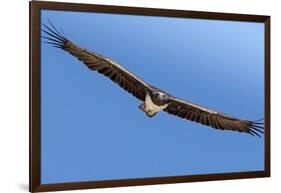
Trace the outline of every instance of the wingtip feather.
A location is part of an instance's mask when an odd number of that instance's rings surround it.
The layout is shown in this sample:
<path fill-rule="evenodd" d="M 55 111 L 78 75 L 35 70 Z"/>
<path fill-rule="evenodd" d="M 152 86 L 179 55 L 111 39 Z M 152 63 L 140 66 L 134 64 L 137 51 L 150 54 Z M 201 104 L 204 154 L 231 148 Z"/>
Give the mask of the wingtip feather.
<path fill-rule="evenodd" d="M 48 18 L 48 25 L 44 23 L 42 23 L 42 29 L 43 35 L 40 37 L 48 41 L 43 42 L 49 44 L 50 44 L 54 46 L 55 47 L 59 48 L 64 49 L 67 42 L 68 41 L 66 37 L 61 34 L 51 22 Z"/>
<path fill-rule="evenodd" d="M 253 121 L 250 122 L 250 126 L 248 132 L 249 134 L 260 137 L 263 135 L 264 135 L 265 131 L 264 133 L 264 123 L 258 122 L 260 121 L 264 119 L 264 118 L 261 119 Z"/>

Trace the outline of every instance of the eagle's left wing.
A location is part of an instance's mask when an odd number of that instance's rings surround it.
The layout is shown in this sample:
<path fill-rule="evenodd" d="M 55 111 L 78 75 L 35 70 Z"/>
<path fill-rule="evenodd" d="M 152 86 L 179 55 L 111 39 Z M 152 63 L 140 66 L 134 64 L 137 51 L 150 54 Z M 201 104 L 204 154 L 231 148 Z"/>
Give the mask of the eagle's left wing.
<path fill-rule="evenodd" d="M 261 123 L 254 121 L 243 120 L 212 110 L 203 107 L 172 96 L 170 96 L 169 99 L 170 103 L 164 111 L 170 114 L 192 121 L 200 123 L 204 125 L 212 127 L 216 129 L 226 130 L 230 130 L 248 133 L 254 135 L 260 136 L 260 133 L 263 134 L 263 128 Z"/>
<path fill-rule="evenodd" d="M 146 94 L 152 90 L 151 86 L 135 75 L 114 61 L 106 57 L 90 51 L 86 49 L 80 47 L 75 44 L 62 35 L 50 22 L 50 26 L 43 24 L 44 28 L 42 30 L 46 36 L 41 36 L 46 40 L 46 42 L 67 52 L 75 57 L 85 64 L 88 68 L 101 74 L 107 77 L 117 84 L 122 88 L 140 100 L 144 101 Z"/>

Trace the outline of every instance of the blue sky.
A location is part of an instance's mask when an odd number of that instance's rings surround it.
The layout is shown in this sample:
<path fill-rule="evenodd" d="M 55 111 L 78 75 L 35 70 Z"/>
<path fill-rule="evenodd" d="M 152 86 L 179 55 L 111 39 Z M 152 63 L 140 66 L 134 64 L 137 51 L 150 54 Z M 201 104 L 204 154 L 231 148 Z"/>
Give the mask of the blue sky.
<path fill-rule="evenodd" d="M 72 56 L 47 44 L 41 43 L 41 50 L 41 171 L 41 183 L 52 183 L 136 178 L 250 171 L 264 170 L 264 139 L 245 134 L 217 130 L 172 116 L 162 112 L 151 119 L 138 109 L 141 102 L 121 89 L 103 76 L 90 70 Z M 260 23 L 160 17 L 57 11 L 42 10 L 41 15 L 42 22 L 46 23 L 48 19 L 71 40 L 81 46 L 113 59 L 149 83 L 176 96 L 213 109 L 244 119 L 255 120 L 264 116 L 264 67 L 264 25 Z"/>

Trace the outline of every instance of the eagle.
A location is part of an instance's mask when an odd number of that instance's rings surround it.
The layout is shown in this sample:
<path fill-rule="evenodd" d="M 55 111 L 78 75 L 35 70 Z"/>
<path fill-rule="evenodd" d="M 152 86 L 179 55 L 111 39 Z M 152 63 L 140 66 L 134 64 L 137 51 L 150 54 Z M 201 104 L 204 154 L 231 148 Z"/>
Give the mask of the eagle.
<path fill-rule="evenodd" d="M 90 70 L 95 71 L 105 76 L 129 93 L 144 103 L 139 105 L 139 109 L 145 113 L 149 117 L 153 117 L 162 110 L 167 113 L 190 121 L 196 122 L 215 129 L 236 131 L 249 134 L 260 137 L 264 134 L 264 128 L 262 119 L 252 121 L 236 118 L 232 116 L 213 110 L 204 107 L 182 99 L 176 97 L 158 88 L 147 83 L 137 76 L 115 61 L 110 58 L 81 47 L 80 47 L 71 41 L 49 21 L 48 24 L 42 24 L 42 29 L 43 34 L 41 37 L 45 40 L 44 42 L 58 48 L 63 50 L 72 55 L 86 65 Z"/>

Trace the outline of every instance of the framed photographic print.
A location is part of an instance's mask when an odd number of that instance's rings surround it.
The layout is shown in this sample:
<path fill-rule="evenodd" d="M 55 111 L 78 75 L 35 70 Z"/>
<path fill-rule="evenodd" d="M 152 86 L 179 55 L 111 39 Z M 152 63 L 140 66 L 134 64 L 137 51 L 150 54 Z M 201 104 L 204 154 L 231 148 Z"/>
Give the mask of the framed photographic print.
<path fill-rule="evenodd" d="M 270 176 L 270 16 L 191 11 L 67 3 L 30 1 L 30 192 L 126 186 L 202 181 L 266 177 Z"/>

